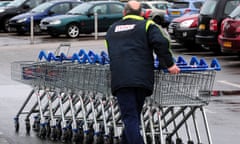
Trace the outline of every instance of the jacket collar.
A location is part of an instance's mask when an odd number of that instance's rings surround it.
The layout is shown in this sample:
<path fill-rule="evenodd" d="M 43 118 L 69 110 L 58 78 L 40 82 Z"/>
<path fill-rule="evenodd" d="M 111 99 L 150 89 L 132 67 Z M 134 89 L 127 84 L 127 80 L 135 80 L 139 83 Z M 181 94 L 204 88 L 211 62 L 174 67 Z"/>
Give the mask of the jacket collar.
<path fill-rule="evenodd" d="M 127 15 L 123 17 L 123 20 L 130 19 L 140 20 L 144 20 L 145 19 L 141 16 L 135 15 Z"/>

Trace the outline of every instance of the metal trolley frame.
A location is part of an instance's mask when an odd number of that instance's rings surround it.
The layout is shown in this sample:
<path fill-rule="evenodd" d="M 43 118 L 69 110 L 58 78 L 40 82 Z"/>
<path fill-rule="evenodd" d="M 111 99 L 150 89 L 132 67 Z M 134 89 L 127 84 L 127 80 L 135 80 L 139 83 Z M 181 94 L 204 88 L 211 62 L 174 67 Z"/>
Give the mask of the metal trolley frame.
<path fill-rule="evenodd" d="M 19 117 L 23 114 L 27 114 L 25 119 L 27 134 L 33 128 L 41 138 L 48 138 L 52 140 L 59 140 L 65 142 L 77 142 L 85 144 L 116 144 L 120 142 L 123 125 L 120 118 L 121 114 L 117 104 L 116 98 L 111 95 L 110 72 L 108 64 L 109 60 L 106 53 L 102 52 L 99 56 L 91 51 L 88 54 L 82 50 L 77 54 L 73 54 L 70 58 L 62 54 L 58 57 L 51 53 L 47 54 L 40 52 L 39 58 L 42 61 L 17 61 L 12 63 L 12 79 L 34 87 L 31 91 L 17 113 L 14 119 L 15 123 L 15 130 L 19 132 Z M 141 131 L 146 144 L 179 144 L 186 143 L 190 144 L 197 143 L 207 143 L 212 144 L 210 132 L 204 107 L 209 103 L 216 73 L 220 66 L 215 59 L 209 68 L 204 60 L 198 61 L 195 56 L 190 65 L 186 65 L 186 63 L 181 56 L 176 62 L 181 69 L 181 73 L 174 75 L 158 70 L 155 71 L 155 82 L 153 95 L 147 98 L 141 117 Z M 203 125 L 201 128 L 205 129 L 204 139 L 201 139 L 199 125 L 199 120 L 195 116 L 201 116 Z M 32 115 L 35 119 L 31 122 Z M 27 104 L 29 109 L 26 112 Z M 201 114 L 197 113 L 200 109 Z M 36 95 L 36 99 L 32 98 Z"/>

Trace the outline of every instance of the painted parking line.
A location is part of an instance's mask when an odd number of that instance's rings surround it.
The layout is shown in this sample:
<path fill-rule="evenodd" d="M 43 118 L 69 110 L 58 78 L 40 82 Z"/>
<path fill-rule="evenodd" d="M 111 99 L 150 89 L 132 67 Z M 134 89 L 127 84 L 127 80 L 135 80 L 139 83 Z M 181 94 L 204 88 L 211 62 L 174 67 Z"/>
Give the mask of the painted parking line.
<path fill-rule="evenodd" d="M 218 81 L 218 82 L 228 85 L 235 87 L 240 88 L 240 84 L 237 84 L 226 81 L 222 80 L 220 81 Z"/>

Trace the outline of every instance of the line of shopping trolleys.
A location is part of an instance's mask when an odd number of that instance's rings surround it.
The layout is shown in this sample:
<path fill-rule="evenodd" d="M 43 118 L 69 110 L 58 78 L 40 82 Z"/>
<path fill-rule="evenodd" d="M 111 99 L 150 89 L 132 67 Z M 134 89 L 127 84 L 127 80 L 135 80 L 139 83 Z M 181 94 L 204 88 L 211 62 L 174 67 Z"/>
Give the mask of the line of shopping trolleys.
<path fill-rule="evenodd" d="M 17 113 L 14 119 L 16 132 L 19 131 L 20 124 L 19 120 L 22 115 L 25 115 L 25 122 L 26 132 L 29 134 L 32 128 L 40 138 L 71 143 L 88 144 L 116 144 L 120 143 L 121 137 L 121 133 L 124 127 L 121 121 L 121 114 L 115 97 L 111 95 L 111 89 L 109 63 L 109 58 L 106 52 L 103 51 L 98 54 L 92 51 L 86 52 L 83 48 L 69 56 L 63 52 L 59 53 L 40 51 L 36 61 L 16 61 L 11 64 L 11 76 L 13 80 L 32 86 L 32 89 Z M 149 97 L 147 97 L 141 116 L 141 133 L 144 139 L 145 144 L 180 144 L 207 143 L 212 144 L 211 136 L 204 107 L 209 103 L 215 77 L 217 71 L 221 70 L 221 66 L 214 57 L 209 65 L 204 58 L 200 59 L 194 56 L 188 61 L 181 56 L 175 59 L 177 65 L 181 68 L 181 72 L 175 75 L 167 73 L 164 69 L 160 70 L 157 58 L 154 67 L 156 68 L 155 75 L 154 93 Z"/>

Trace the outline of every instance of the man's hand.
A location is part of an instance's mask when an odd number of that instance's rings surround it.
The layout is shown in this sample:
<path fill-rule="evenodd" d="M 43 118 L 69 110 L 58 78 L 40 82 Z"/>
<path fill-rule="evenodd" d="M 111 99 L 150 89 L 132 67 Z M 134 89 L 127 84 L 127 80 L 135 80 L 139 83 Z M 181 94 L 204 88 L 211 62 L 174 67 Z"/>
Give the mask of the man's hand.
<path fill-rule="evenodd" d="M 176 74 L 180 72 L 180 68 L 175 64 L 174 65 L 168 68 L 168 71 L 172 74 Z"/>

